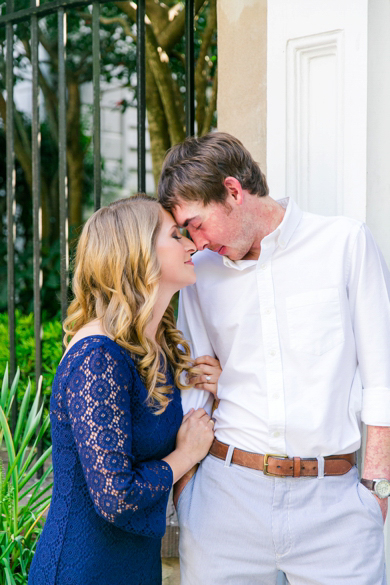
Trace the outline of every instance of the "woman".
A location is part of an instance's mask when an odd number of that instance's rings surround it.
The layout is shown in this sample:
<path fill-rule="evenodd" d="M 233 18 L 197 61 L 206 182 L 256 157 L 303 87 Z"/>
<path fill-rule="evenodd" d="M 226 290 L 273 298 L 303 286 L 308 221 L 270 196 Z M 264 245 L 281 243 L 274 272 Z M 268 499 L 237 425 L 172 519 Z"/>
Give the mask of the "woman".
<path fill-rule="evenodd" d="M 66 338 L 72 337 L 57 371 L 52 390 L 51 404 L 54 480 L 52 503 L 29 575 L 29 585 L 122 585 L 161 585 L 160 546 L 166 523 L 166 506 L 171 486 L 206 455 L 213 439 L 213 422 L 203 410 L 189 412 L 183 419 L 179 390 L 186 387 L 183 381 L 189 375 L 198 386 L 207 381 L 207 388 L 214 390 L 220 372 L 218 361 L 208 357 L 200 368 L 203 374 L 193 369 L 188 346 L 175 326 L 173 311 L 169 304 L 173 293 L 196 281 L 191 255 L 195 249 L 192 242 L 182 236 L 172 217 L 152 198 L 137 196 L 101 208 L 86 223 L 78 244 L 73 288 L 75 297 L 69 308 L 65 324 Z"/>

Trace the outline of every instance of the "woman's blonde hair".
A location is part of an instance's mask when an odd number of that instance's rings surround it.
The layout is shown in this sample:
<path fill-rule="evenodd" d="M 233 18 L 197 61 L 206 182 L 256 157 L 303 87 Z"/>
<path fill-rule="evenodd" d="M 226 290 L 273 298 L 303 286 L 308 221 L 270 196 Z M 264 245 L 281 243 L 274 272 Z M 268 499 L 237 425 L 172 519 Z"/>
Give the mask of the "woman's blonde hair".
<path fill-rule="evenodd" d="M 145 329 L 151 319 L 159 290 L 160 266 L 156 251 L 156 241 L 161 225 L 162 217 L 161 206 L 156 200 L 145 195 L 137 195 L 130 198 L 120 200 L 98 210 L 87 221 L 82 231 L 77 248 L 73 281 L 74 300 L 70 304 L 64 324 L 65 343 L 85 324 L 95 319 L 100 319 L 104 330 L 113 340 L 130 352 L 148 391 L 148 403 L 153 407 L 156 414 L 163 412 L 169 403 L 172 389 L 167 383 L 165 374 L 168 360 L 173 370 L 175 385 L 181 389 L 188 388 L 181 381 L 182 372 L 193 372 L 189 347 L 175 326 L 173 306 L 168 307 L 158 328 L 155 341 L 146 336 Z M 165 367 L 161 372 L 161 357 Z"/>

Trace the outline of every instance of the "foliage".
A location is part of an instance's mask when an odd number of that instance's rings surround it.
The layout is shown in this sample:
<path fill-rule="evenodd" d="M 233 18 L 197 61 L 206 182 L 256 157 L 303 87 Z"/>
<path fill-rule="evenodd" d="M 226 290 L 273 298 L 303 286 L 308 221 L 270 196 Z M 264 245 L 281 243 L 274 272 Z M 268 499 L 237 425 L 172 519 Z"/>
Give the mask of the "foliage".
<path fill-rule="evenodd" d="M 6 463 L 0 461 L 0 585 L 21 585 L 26 583 L 29 569 L 35 550 L 38 538 L 43 528 L 44 515 L 50 504 L 52 483 L 47 484 L 47 480 L 51 478 L 52 468 L 51 464 L 40 479 L 36 478 L 37 471 L 41 469 L 51 453 L 51 446 L 38 458 L 37 446 L 50 424 L 48 415 L 42 423 L 43 405 L 39 406 L 40 398 L 40 388 L 30 408 L 29 409 L 31 388 L 28 383 L 20 408 L 15 432 L 10 431 L 9 420 L 12 404 L 16 397 L 19 378 L 19 370 L 10 389 L 8 382 L 8 368 L 6 367 L 3 379 L 0 401 L 0 447 L 2 455 L 6 451 Z"/>
<path fill-rule="evenodd" d="M 173 0 L 145 0 L 146 15 L 146 103 L 154 180 L 157 181 L 166 150 L 185 137 L 185 84 L 186 76 L 184 3 Z M 39 19 L 39 37 L 40 47 L 39 80 L 43 102 L 41 110 L 41 182 L 43 250 L 42 255 L 43 284 L 42 303 L 51 318 L 59 313 L 59 262 L 58 123 L 58 29 L 57 12 Z M 68 198 L 70 237 L 71 243 L 91 206 L 93 183 L 92 129 L 89 116 L 81 102 L 81 85 L 92 81 L 92 27 L 91 6 L 82 6 L 67 10 L 66 78 L 67 92 L 67 136 L 66 147 L 68 178 Z M 109 87 L 127 87 L 134 98 L 117 104 L 118 109 L 123 111 L 137 99 L 136 52 L 137 45 L 136 4 L 132 2 L 112 2 L 100 4 L 100 58 L 101 80 Z M 32 196 L 31 123 L 30 117 L 18 110 L 16 101 L 14 115 L 16 173 L 16 304 L 25 312 L 32 310 Z M 196 122 L 198 135 L 204 134 L 216 125 L 217 69 L 216 0 L 195 0 L 195 56 Z M 29 20 L 14 25 L 14 71 L 17 91 L 19 83 L 31 79 L 31 33 Z M 7 232 L 5 186 L 5 157 L 0 162 L 0 280 L 5 283 L 6 236 Z M 0 25 L 0 152 L 5 152 L 4 126 L 6 117 L 5 66 L 5 27 Z M 105 181 L 103 160 L 103 187 L 117 194 L 119 184 L 109 184 L 108 173 Z M 29 7 L 29 0 L 15 0 L 15 11 Z M 5 285 L 0 290 L 0 312 L 6 308 Z M 6 12 L 6 0 L 0 0 L 0 11 Z"/>
<path fill-rule="evenodd" d="M 15 197 L 16 203 L 15 224 L 16 232 L 14 256 L 15 268 L 15 300 L 17 305 L 23 308 L 24 313 L 33 312 L 33 229 L 32 202 L 21 164 L 16 159 L 15 164 Z M 41 249 L 41 266 L 43 277 L 42 281 L 41 302 L 47 317 L 60 317 L 60 245 L 58 237 L 54 237 L 52 241 L 48 238 L 43 239 Z M 7 222 L 6 187 L 5 183 L 6 171 L 6 161 L 3 156 L 0 160 L 0 282 L 7 282 Z M 41 155 L 43 168 L 57 180 L 57 160 L 53 155 L 56 150 L 47 127 L 47 123 L 43 123 L 41 127 L 42 133 L 42 144 Z M 85 206 L 91 206 L 93 199 L 93 156 L 86 156 L 84 160 L 84 170 L 83 189 Z M 3 285 L 0 289 L 0 313 L 7 309 L 7 287 Z M 4 131 L 0 127 L 0 152 L 5 152 L 6 144 Z M 88 137 L 83 130 L 82 141 L 89 144 Z M 30 122 L 24 118 L 24 123 L 30 133 Z M 69 239 L 74 239 L 72 232 Z M 103 174 L 103 185 L 105 183 Z"/>
<path fill-rule="evenodd" d="M 23 385 L 27 384 L 28 379 L 31 378 L 32 395 L 35 395 L 35 351 L 34 328 L 34 317 L 33 313 L 24 316 L 20 311 L 16 311 L 15 319 L 16 323 L 16 329 L 15 333 L 16 343 L 16 362 L 19 366 L 22 372 L 22 379 Z M 51 388 L 55 373 L 62 356 L 62 327 L 61 322 L 57 319 L 43 321 L 42 360 L 42 368 L 44 392 L 44 396 L 50 396 Z M 8 325 L 8 315 L 3 312 L 0 316 L 0 372 L 4 369 L 9 360 Z M 20 387 L 18 399 L 23 399 L 22 389 Z"/>

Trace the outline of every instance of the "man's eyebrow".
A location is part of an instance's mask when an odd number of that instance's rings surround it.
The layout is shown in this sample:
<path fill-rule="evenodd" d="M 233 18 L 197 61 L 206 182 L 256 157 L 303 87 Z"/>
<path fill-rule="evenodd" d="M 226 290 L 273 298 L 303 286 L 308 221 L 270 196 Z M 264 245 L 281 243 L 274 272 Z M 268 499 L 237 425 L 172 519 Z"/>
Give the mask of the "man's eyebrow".
<path fill-rule="evenodd" d="M 193 217 L 192 217 L 188 219 L 183 223 L 181 227 L 184 228 L 186 228 L 190 222 L 194 220 L 199 218 L 199 216 L 195 216 Z"/>

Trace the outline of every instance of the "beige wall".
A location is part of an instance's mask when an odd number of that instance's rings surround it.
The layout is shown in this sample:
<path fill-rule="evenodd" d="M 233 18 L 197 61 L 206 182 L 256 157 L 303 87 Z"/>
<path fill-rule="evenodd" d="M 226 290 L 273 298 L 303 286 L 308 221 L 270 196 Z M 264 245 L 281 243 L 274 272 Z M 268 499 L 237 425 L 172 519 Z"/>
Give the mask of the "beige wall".
<path fill-rule="evenodd" d="M 218 127 L 220 131 L 228 132 L 241 140 L 265 173 L 266 171 L 266 101 L 267 89 L 266 85 L 267 37 L 267 0 L 218 0 L 217 8 L 218 26 L 218 75 L 219 79 L 218 96 Z"/>

